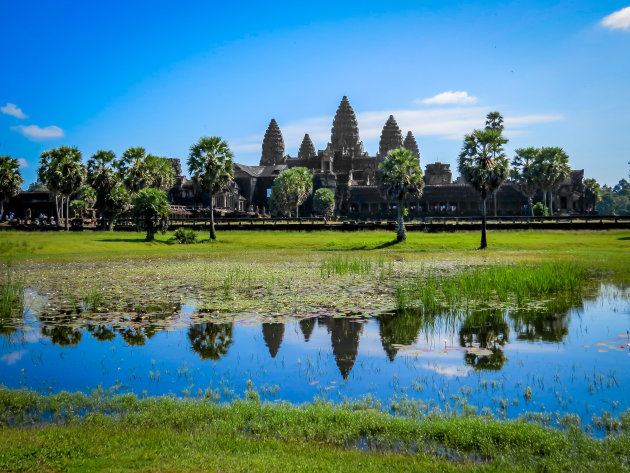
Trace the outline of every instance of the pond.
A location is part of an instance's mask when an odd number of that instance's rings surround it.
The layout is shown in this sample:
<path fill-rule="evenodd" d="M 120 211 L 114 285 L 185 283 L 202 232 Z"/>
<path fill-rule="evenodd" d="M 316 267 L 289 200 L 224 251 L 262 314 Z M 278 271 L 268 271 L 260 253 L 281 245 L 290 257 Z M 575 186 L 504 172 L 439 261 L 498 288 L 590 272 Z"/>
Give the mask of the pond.
<path fill-rule="evenodd" d="M 82 321 L 72 314 L 49 316 L 47 299 L 28 289 L 25 315 L 17 326 L 2 326 L 0 338 L 0 384 L 12 388 L 28 388 L 41 392 L 88 391 L 97 387 L 119 393 L 133 392 L 139 396 L 170 395 L 181 397 L 208 397 L 221 402 L 244 396 L 247 389 L 255 389 L 263 401 L 300 403 L 323 399 L 332 402 L 363 401 L 397 413 L 429 412 L 433 409 L 477 412 L 511 419 L 531 412 L 551 423 L 566 414 L 576 414 L 586 421 L 607 411 L 615 415 L 630 408 L 630 304 L 627 292 L 612 285 L 602 285 L 587 298 L 556 304 L 544 310 L 487 309 L 454 314 L 446 312 L 427 317 L 413 311 L 381 313 L 350 317 L 323 315 L 282 318 L 280 323 L 253 314 L 229 320 L 198 322 L 199 305 L 193 297 L 173 305 L 157 315 L 135 315 L 135 319 L 104 325 Z"/>

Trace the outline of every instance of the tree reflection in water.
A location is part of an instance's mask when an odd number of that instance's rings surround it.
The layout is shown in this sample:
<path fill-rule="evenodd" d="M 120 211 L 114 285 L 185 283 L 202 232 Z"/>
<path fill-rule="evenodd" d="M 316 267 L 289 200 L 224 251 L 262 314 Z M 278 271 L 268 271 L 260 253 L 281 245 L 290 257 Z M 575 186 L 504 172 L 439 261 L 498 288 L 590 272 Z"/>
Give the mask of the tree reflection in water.
<path fill-rule="evenodd" d="M 215 323 L 205 322 L 191 325 L 188 331 L 188 337 L 191 343 L 191 347 L 203 360 L 218 360 L 223 356 L 227 354 L 229 348 L 233 342 L 233 323 Z"/>
<path fill-rule="evenodd" d="M 377 317 L 379 328 L 379 333 L 384 351 L 391 362 L 393 362 L 398 352 L 398 348 L 393 345 L 410 345 L 416 342 L 420 330 L 423 324 L 423 319 L 418 311 L 411 311 L 406 310 L 402 311 L 398 311 L 392 314 L 385 314 Z"/>
<path fill-rule="evenodd" d="M 471 352 L 466 353 L 465 358 L 466 364 L 472 366 L 474 370 L 500 370 L 507 360 L 503 351 L 500 347 L 504 346 L 509 339 L 510 329 L 503 310 L 484 310 L 470 313 L 465 319 L 459 331 L 460 346 L 470 348 L 474 347 L 489 350 L 491 354 L 482 354 Z"/>
<path fill-rule="evenodd" d="M 100 342 L 113 340 L 116 336 L 115 331 L 111 327 L 104 325 L 87 325 L 86 328 L 95 339 Z"/>
<path fill-rule="evenodd" d="M 582 294 L 567 294 L 562 297 L 549 301 L 541 308 L 526 310 L 515 310 L 509 314 L 513 321 L 518 340 L 535 341 L 542 341 L 554 343 L 561 343 L 569 332 L 570 311 L 574 309 L 581 309 L 583 306 L 583 301 L 586 300 Z"/>
<path fill-rule="evenodd" d="M 263 337 L 266 345 L 272 358 L 275 358 L 278 352 L 282 342 L 284 334 L 285 329 L 285 325 L 282 323 L 262 323 L 262 329 Z"/>

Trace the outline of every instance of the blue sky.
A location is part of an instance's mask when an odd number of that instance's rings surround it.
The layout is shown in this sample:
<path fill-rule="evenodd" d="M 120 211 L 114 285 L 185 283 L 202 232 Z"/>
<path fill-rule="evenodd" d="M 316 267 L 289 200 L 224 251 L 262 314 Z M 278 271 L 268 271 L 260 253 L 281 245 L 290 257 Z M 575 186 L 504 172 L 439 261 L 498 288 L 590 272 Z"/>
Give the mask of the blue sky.
<path fill-rule="evenodd" d="M 228 141 L 239 163 L 259 164 L 262 138 L 271 118 L 275 118 L 283 131 L 287 152 L 295 157 L 304 133 L 310 133 L 317 149 L 326 147 L 334 114 L 343 94 L 348 96 L 358 118 L 362 140 L 371 156 L 377 153 L 381 129 L 391 112 L 405 133 L 411 129 L 420 145 L 422 165 L 437 161 L 450 163 L 454 170 L 464 134 L 483 125 L 486 112 L 498 109 L 505 117 L 508 155 L 521 146 L 561 146 L 569 153 L 571 166 L 607 185 L 628 177 L 630 119 L 630 3 L 626 2 L 505 2 L 499 3 L 403 2 L 230 2 L 154 1 L 0 1 L 0 154 L 20 158 L 26 185 L 35 180 L 38 157 L 43 150 L 62 145 L 78 146 L 86 159 L 98 149 L 110 149 L 119 154 L 130 146 L 143 146 L 152 154 L 186 159 L 190 145 L 203 135 L 218 135 Z"/>

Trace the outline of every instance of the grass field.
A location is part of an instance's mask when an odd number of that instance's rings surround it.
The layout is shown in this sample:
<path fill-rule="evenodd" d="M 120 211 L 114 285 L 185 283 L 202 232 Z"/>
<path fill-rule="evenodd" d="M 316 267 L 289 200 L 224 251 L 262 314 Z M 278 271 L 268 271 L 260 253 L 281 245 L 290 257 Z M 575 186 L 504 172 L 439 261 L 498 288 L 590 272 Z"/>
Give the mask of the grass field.
<path fill-rule="evenodd" d="M 338 407 L 320 403 L 296 407 L 288 405 L 262 405 L 254 398 L 227 406 L 204 401 L 184 401 L 167 398 L 139 400 L 133 396 L 103 397 L 100 393 L 40 396 L 31 392 L 0 389 L 1 421 L 26 427 L 0 428 L 0 470 L 5 471 L 290 471 L 362 472 L 403 471 L 541 471 L 550 472 L 629 471 L 630 437 L 626 434 L 600 439 L 589 438 L 567 418 L 566 431 L 544 428 L 532 423 L 497 421 L 476 417 L 430 417 L 421 421 L 389 416 L 360 404 Z M 30 423 L 37 425 L 43 415 L 53 416 L 57 424 L 42 427 L 29 427 Z"/>
<path fill-rule="evenodd" d="M 563 432 L 527 423 L 490 420 L 478 417 L 430 418 L 422 421 L 390 417 L 364 406 L 262 406 L 254 401 L 221 406 L 203 401 L 177 402 L 171 399 L 138 400 L 131 396 L 96 400 L 82 395 L 39 396 L 32 393 L 0 389 L 0 471 L 449 471 L 630 471 L 628 417 L 623 420 L 625 433 L 598 441 L 574 426 Z M 552 265 L 584 269 L 588 278 L 607 280 L 622 285 L 630 284 L 630 231 L 491 231 L 488 250 L 478 251 L 479 232 L 409 233 L 407 243 L 396 244 L 392 232 L 218 232 L 218 241 L 209 243 L 207 234 L 201 234 L 203 244 L 178 245 L 171 234 L 157 235 L 155 243 L 144 242 L 144 234 L 107 232 L 53 233 L 0 231 L 0 258 L 11 264 L 20 282 L 55 297 L 88 307 L 95 288 L 100 288 L 99 301 L 83 314 L 87 322 L 99 319 L 98 305 L 119 304 L 127 297 L 138 300 L 159 299 L 167 305 L 193 291 L 210 306 L 226 311 L 271 310 L 287 306 L 293 314 L 319 305 L 332 313 L 344 308 L 361 311 L 364 304 L 387 299 L 393 304 L 398 281 L 427 289 L 425 272 L 433 278 L 431 290 L 444 299 L 451 297 L 441 287 L 452 272 L 469 272 L 472 286 L 504 292 L 513 299 L 516 285 L 532 283 L 525 267 L 537 267 L 544 288 L 554 279 Z M 504 285 L 484 282 L 488 274 Z M 573 288 L 572 276 L 562 283 Z"/>

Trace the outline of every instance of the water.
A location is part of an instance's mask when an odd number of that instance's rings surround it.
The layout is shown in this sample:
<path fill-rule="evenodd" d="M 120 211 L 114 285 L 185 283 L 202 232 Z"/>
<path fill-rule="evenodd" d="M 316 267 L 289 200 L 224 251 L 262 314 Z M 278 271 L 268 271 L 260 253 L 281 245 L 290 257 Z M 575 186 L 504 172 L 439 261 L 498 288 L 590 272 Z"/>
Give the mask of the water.
<path fill-rule="evenodd" d="M 587 420 L 605 410 L 616 414 L 630 408 L 630 338 L 630 303 L 620 290 L 603 285 L 596 296 L 553 312 L 517 314 L 499 310 L 474 313 L 465 318 L 451 315 L 433 316 L 429 324 L 416 314 L 394 314 L 358 319 L 327 317 L 289 320 L 285 323 L 262 323 L 253 317 L 228 323 L 191 323 L 190 316 L 195 312 L 194 302 L 175 308 L 175 313 L 115 326 L 75 326 L 72 316 L 51 318 L 44 315 L 45 301 L 34 296 L 21 326 L 0 331 L 0 384 L 13 388 L 24 387 L 42 392 L 88 391 L 99 386 L 119 393 L 132 392 L 140 395 L 211 396 L 219 402 L 244 396 L 250 381 L 263 400 L 299 403 L 322 399 L 334 402 L 363 399 L 367 394 L 393 412 L 412 405 L 421 411 L 470 409 L 512 419 L 528 412 L 576 414 Z"/>

